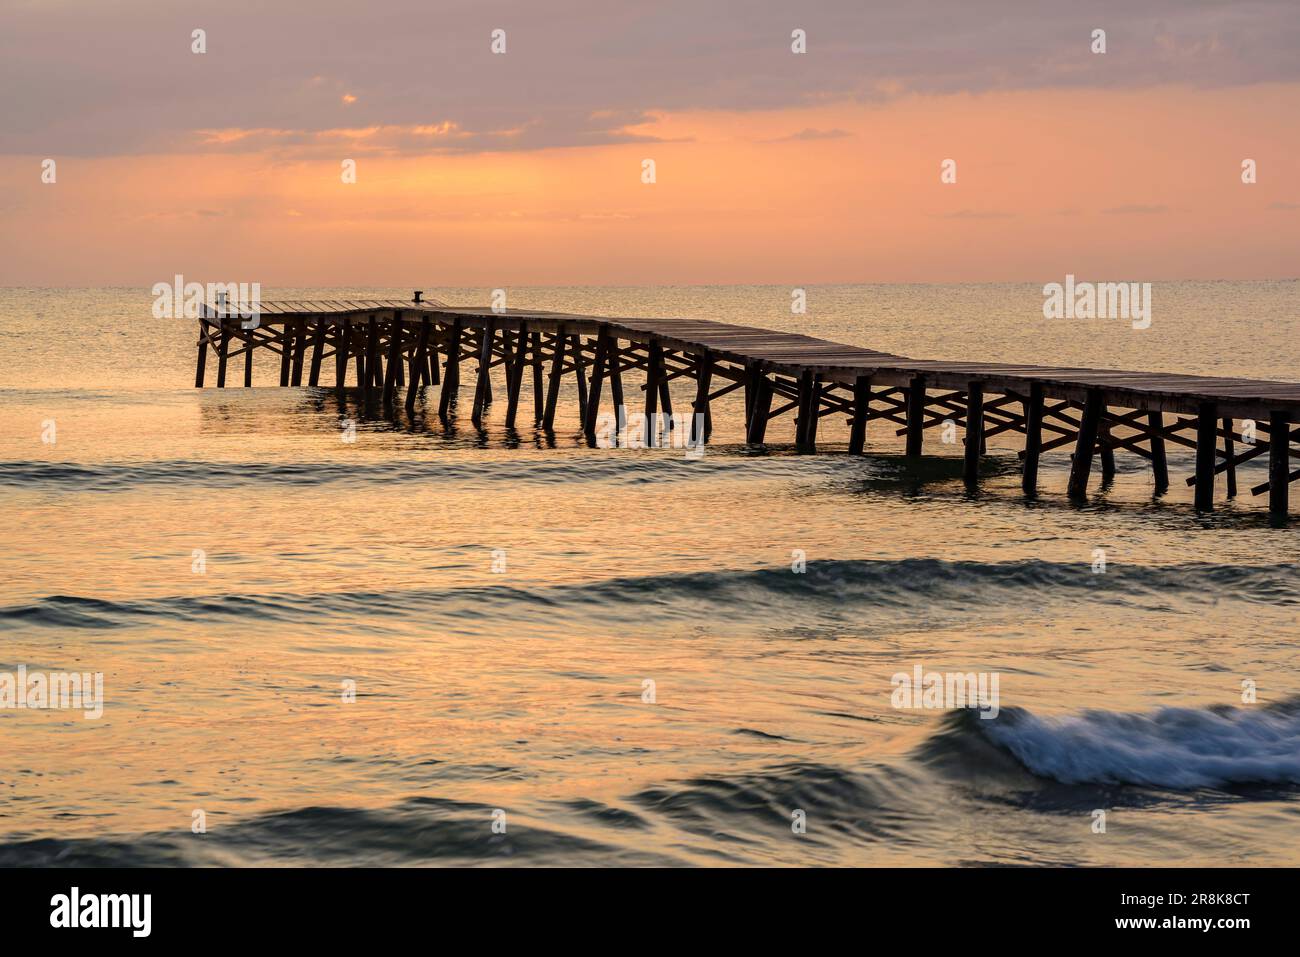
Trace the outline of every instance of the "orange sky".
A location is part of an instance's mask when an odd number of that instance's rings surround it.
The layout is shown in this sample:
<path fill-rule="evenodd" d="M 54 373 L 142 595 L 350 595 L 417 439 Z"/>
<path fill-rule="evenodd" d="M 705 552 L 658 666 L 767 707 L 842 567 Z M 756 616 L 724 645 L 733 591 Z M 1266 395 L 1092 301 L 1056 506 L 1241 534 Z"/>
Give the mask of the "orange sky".
<path fill-rule="evenodd" d="M 490 153 L 413 153 L 396 142 L 408 129 L 286 137 L 257 133 L 234 149 L 208 133 L 177 142 L 177 152 L 58 158 L 57 184 L 40 183 L 40 156 L 1 155 L 1 285 L 153 284 L 179 273 L 198 281 L 257 281 L 265 285 L 439 285 L 797 283 L 872 281 L 1049 281 L 1070 273 L 1103 279 L 1288 278 L 1300 274 L 1300 84 L 1269 84 L 1205 90 L 1171 86 L 1131 90 L 1053 89 L 975 94 L 907 95 L 876 105 L 844 101 L 767 111 L 696 110 L 658 114 L 633 130 L 661 141 Z M 364 99 L 343 105 L 348 129 L 365 129 Z M 1244 158 L 1258 161 L 1258 184 L 1243 186 L 1239 172 Z M 940 161 L 957 160 L 957 184 L 940 184 Z M 341 183 L 340 162 L 357 159 L 358 183 Z M 641 183 L 642 159 L 657 162 L 657 184 Z"/>

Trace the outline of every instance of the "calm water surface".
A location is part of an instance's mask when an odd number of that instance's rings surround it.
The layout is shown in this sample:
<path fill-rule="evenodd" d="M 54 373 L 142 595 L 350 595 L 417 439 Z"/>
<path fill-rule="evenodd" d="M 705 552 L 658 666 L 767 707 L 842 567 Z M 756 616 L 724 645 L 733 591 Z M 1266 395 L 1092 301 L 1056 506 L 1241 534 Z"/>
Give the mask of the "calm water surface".
<path fill-rule="evenodd" d="M 866 457 L 843 455 L 848 430 L 833 416 L 822 423 L 823 456 L 795 456 L 789 418 L 773 423 L 767 455 L 744 451 L 737 395 L 721 402 L 714 441 L 699 460 L 675 450 L 588 450 L 579 439 L 575 393 L 565 392 L 554 436 L 504 429 L 499 401 L 480 432 L 462 414 L 446 426 L 420 404 L 413 418 L 362 420 L 353 390 L 279 389 L 274 359 L 261 358 L 253 390 L 192 390 L 194 327 L 151 318 L 148 288 L 0 291 L 0 671 L 103 671 L 106 703 L 99 721 L 68 711 L 0 710 L 0 864 L 218 864 L 1300 864 L 1297 529 L 1272 529 L 1249 493 L 1203 518 L 1190 510 L 1190 458 L 1171 451 L 1174 489 L 1153 502 L 1149 471 L 1121 452 L 1117 479 L 1082 508 L 1065 501 L 1066 449 L 1047 457 L 1038 501 L 1019 495 L 1015 442 L 994 441 L 980 494 L 965 493 L 958 446 L 927 436 L 927 459 L 907 466 L 896 438 L 875 421 Z M 629 315 L 697 316 L 790 329 L 906 355 L 1300 379 L 1300 283 L 1157 283 L 1152 328 L 1136 332 L 1123 322 L 1046 322 L 1034 285 L 811 287 L 807 316 L 791 316 L 789 287 L 510 289 L 511 306 Z M 890 677 L 919 665 L 928 671 L 997 672 L 1001 714 L 893 708 Z M 409 297 L 409 290 L 266 290 L 265 298 Z M 454 304 L 485 304 L 488 290 L 425 290 Z M 358 420 L 356 442 L 340 441 L 345 419 Z M 1106 834 L 1093 833 L 1093 810 L 1106 810 Z M 792 832 L 792 812 L 805 812 L 807 833 Z M 205 812 L 207 833 L 192 834 L 194 811 Z M 1241 703 L 1249 679 L 1259 702 Z"/>

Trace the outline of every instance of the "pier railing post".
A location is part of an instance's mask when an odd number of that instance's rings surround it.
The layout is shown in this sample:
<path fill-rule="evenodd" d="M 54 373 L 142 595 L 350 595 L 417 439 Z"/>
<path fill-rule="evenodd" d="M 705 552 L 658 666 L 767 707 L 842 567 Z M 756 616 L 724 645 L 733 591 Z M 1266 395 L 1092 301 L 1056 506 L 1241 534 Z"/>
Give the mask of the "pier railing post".
<path fill-rule="evenodd" d="M 1217 445 L 1217 409 L 1215 403 L 1206 402 L 1200 404 L 1197 421 L 1195 491 L 1194 501 L 1197 511 L 1211 511 L 1213 507 L 1213 498 Z"/>
<path fill-rule="evenodd" d="M 963 470 L 964 480 L 970 485 L 978 482 L 980 462 L 984 438 L 983 383 L 972 381 L 967 385 L 966 404 L 966 417 L 964 463 Z"/>
<path fill-rule="evenodd" d="M 1291 414 L 1285 410 L 1272 410 L 1269 416 L 1269 511 L 1272 516 L 1284 518 L 1288 515 L 1288 494 L 1290 477 L 1289 456 Z"/>
<path fill-rule="evenodd" d="M 1079 425 L 1068 485 L 1068 494 L 1071 499 L 1081 500 L 1086 498 L 1087 488 L 1104 402 L 1101 390 L 1093 388 L 1087 391 L 1082 418 Z"/>
<path fill-rule="evenodd" d="M 1041 383 L 1035 382 L 1030 385 L 1030 392 L 1023 404 L 1026 429 L 1024 462 L 1022 474 L 1022 491 L 1030 496 L 1036 494 L 1042 442 L 1043 397 L 1043 387 Z"/>
<path fill-rule="evenodd" d="M 905 446 L 905 455 L 909 458 L 921 457 L 923 446 L 923 429 L 926 400 L 926 379 L 922 376 L 915 376 L 910 382 L 907 388 L 907 407 L 906 411 L 907 427 Z"/>

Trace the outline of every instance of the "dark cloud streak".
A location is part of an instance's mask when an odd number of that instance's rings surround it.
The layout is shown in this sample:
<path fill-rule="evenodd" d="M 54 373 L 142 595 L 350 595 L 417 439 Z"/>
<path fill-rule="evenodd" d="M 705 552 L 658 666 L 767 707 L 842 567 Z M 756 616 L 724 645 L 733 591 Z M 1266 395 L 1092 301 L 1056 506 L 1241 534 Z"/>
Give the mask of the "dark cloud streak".
<path fill-rule="evenodd" d="M 308 140 L 333 129 L 386 127 L 397 129 L 454 124 L 460 136 L 439 144 L 417 136 L 399 144 L 404 150 L 469 151 L 596 145 L 653 137 L 652 113 L 693 109 L 755 110 L 839 100 L 881 101 L 906 93 L 934 94 L 1059 87 L 1132 88 L 1166 83 L 1217 86 L 1300 80 L 1300 22 L 1293 0 L 1121 2 L 918 0 L 904 4 L 837 0 L 791 4 L 777 0 L 659 0 L 655 4 L 557 0 L 547 3 L 315 0 L 311 2 L 126 0 L 113 4 L 84 0 L 52 6 L 32 0 L 10 0 L 0 12 L 0 153 L 105 155 L 206 149 L 194 130 L 247 129 L 298 131 Z M 1099 57 L 1088 50 L 1092 28 L 1107 29 L 1108 53 Z M 507 31 L 508 53 L 491 55 L 488 34 L 499 26 Z M 807 30 L 809 53 L 790 53 L 790 31 Z M 190 53 L 190 31 L 207 30 L 207 54 Z"/>

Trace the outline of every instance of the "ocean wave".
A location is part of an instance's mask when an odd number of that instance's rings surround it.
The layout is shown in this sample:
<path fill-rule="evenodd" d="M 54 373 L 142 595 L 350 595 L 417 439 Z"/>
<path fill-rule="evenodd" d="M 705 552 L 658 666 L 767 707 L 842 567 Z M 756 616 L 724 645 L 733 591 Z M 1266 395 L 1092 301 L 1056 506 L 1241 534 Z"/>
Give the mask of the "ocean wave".
<path fill-rule="evenodd" d="M 589 621 L 595 607 L 604 622 L 711 620 L 724 630 L 730 617 L 751 621 L 775 615 L 807 613 L 822 620 L 870 625 L 869 613 L 907 611 L 930 619 L 975 614 L 998 608 L 1044 607 L 1054 602 L 1085 600 L 1128 608 L 1173 610 L 1180 606 L 1237 601 L 1250 605 L 1300 605 L 1300 567 L 1295 565 L 1229 566 L 1202 564 L 1158 567 L 1114 566 L 1104 575 L 1093 575 L 1086 564 L 1035 560 L 1003 563 L 953 562 L 936 559 L 909 559 L 893 561 L 829 560 L 810 562 L 802 574 L 788 568 L 705 571 L 683 574 L 624 577 L 556 585 L 468 585 L 454 588 L 178 596 L 136 600 L 110 600 L 78 595 L 52 595 L 0 608 L 0 630 L 22 627 L 116 628 L 156 621 L 207 622 L 238 619 L 304 624 L 361 614 L 373 619 L 421 618 L 456 626 L 471 621 L 535 621 L 539 609 L 558 616 L 568 611 Z"/>
<path fill-rule="evenodd" d="M 1036 777 L 1069 785 L 1126 785 L 1185 791 L 1255 785 L 1300 786 L 1300 702 L 1292 701 L 1255 709 L 1225 706 L 1205 709 L 1168 707 L 1144 714 L 1091 710 L 1060 716 L 1041 716 L 1019 707 L 1004 708 L 995 719 L 983 719 L 973 710 L 956 711 L 945 717 L 942 728 L 920 750 L 920 756 L 933 764 L 971 768 L 995 750 L 989 773 L 1007 772 L 1009 760 Z"/>
<path fill-rule="evenodd" d="M 386 808 L 308 807 L 260 815 L 228 823 L 209 818 L 207 833 L 163 832 L 95 838 L 41 838 L 0 843 L 0 867 L 316 866 L 403 866 L 519 863 L 534 866 L 559 866 L 597 863 L 617 865 L 661 865 L 675 862 L 667 855 L 631 850 L 538 824 L 525 815 L 508 815 L 505 833 L 493 833 L 493 807 L 430 797 L 416 797 Z"/>
<path fill-rule="evenodd" d="M 418 483 L 498 490 L 504 485 L 589 483 L 640 484 L 699 479 L 702 475 L 726 471 L 729 477 L 771 477 L 772 470 L 794 469 L 791 459 L 766 459 L 758 468 L 740 456 L 714 455 L 692 460 L 670 450 L 627 452 L 611 450 L 608 454 L 552 455 L 529 458 L 477 460 L 467 453 L 451 467 L 444 461 L 409 461 L 363 462 L 335 461 L 299 462 L 231 462 L 175 460 L 84 464 L 36 461 L 0 461 L 0 485 L 27 490 L 126 491 L 143 486 L 234 488 L 250 486 L 316 486 L 335 483 Z"/>

